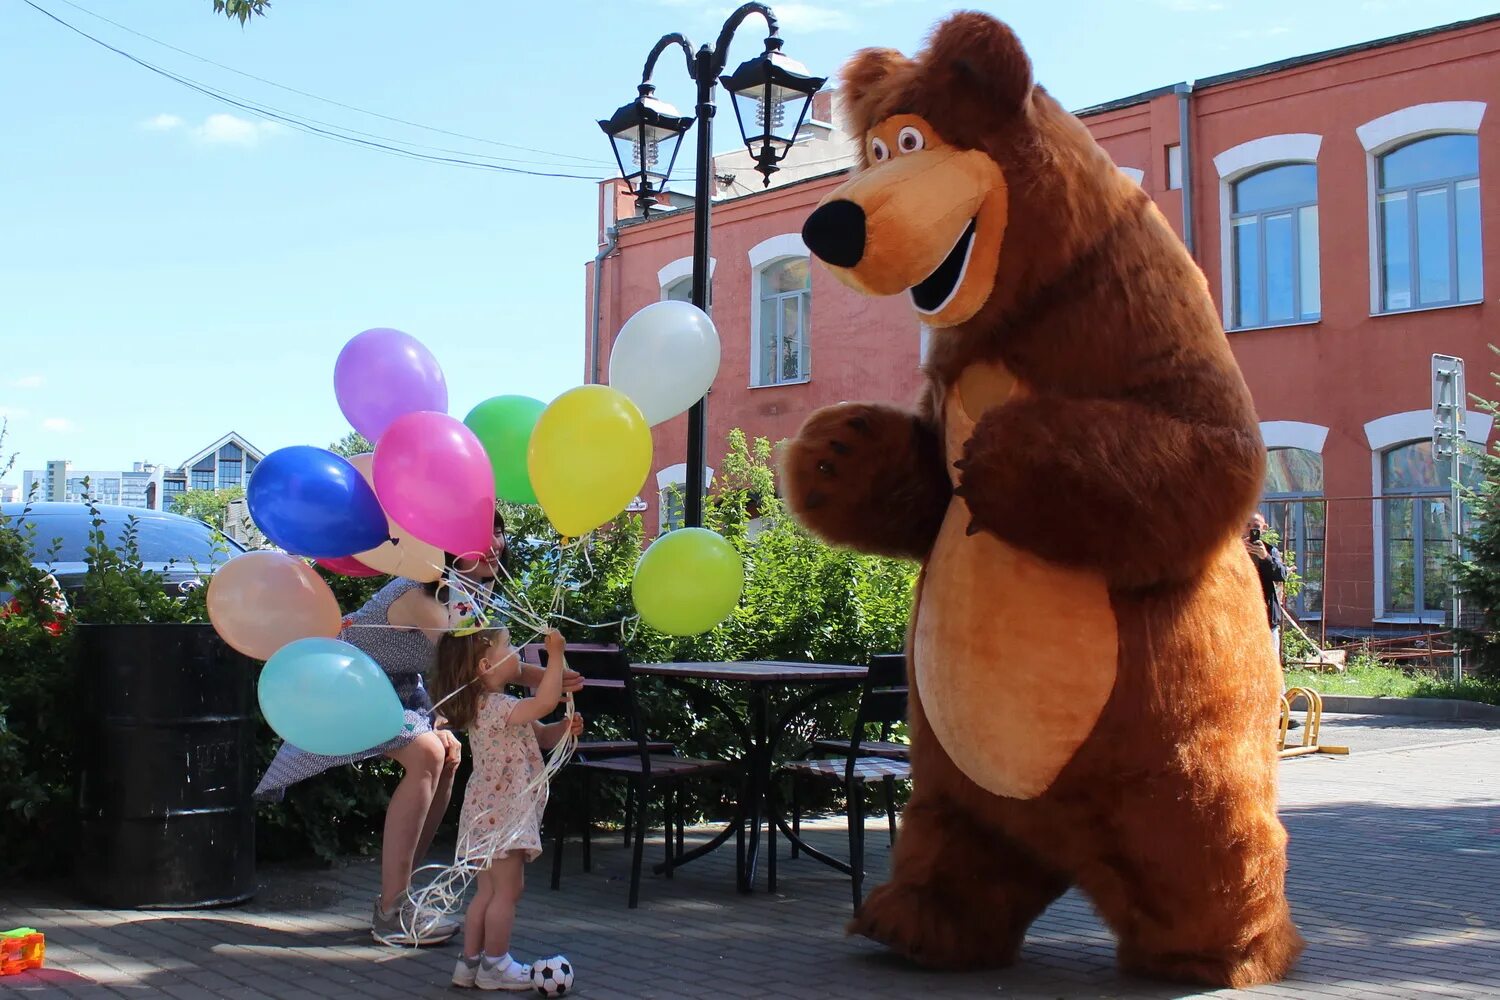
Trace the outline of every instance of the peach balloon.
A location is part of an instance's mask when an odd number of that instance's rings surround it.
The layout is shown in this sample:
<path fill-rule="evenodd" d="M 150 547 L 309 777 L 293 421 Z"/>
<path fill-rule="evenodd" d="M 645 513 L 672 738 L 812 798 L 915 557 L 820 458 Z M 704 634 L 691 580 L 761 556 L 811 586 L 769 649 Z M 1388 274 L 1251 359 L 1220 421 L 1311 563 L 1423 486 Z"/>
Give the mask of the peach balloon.
<path fill-rule="evenodd" d="M 388 530 L 391 540 L 374 549 L 357 554 L 353 557 L 366 566 L 384 573 L 420 582 L 437 581 L 443 575 L 444 553 L 437 547 L 413 537 L 387 515 Z M 374 453 L 364 453 L 349 457 L 350 461 L 374 490 L 373 464 Z"/>
<path fill-rule="evenodd" d="M 336 638 L 343 621 L 336 598 L 325 581 L 304 560 L 280 552 L 252 551 L 233 558 L 212 576 L 206 597 L 209 618 L 219 635 L 233 648 L 255 659 L 266 660 L 290 642 L 311 637 Z"/>

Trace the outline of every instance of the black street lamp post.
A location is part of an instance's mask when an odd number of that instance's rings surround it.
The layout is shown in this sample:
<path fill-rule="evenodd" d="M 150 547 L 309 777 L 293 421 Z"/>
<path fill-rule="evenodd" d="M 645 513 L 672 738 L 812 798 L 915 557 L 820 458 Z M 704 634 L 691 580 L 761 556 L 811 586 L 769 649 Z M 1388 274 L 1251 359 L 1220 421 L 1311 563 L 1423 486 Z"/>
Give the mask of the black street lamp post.
<path fill-rule="evenodd" d="M 667 185 L 683 134 L 696 122 L 698 126 L 696 160 L 691 303 L 707 312 L 709 297 L 710 223 L 713 175 L 712 120 L 715 114 L 714 86 L 721 81 L 734 96 L 736 116 L 746 145 L 767 185 L 791 147 L 811 105 L 812 96 L 827 82 L 784 54 L 775 15 L 764 3 L 745 3 L 727 19 L 712 49 L 705 45 L 695 51 L 684 35 L 673 33 L 660 38 L 647 58 L 636 98 L 598 125 L 611 137 L 621 173 L 645 217 Z M 706 397 L 693 404 L 688 413 L 687 472 L 684 525 L 702 526 L 706 438 Z M 673 45 L 682 48 L 690 77 L 698 86 L 694 117 L 680 116 L 673 107 L 655 96 L 651 78 L 658 57 Z M 734 31 L 751 14 L 760 14 L 770 27 L 763 52 L 722 77 Z"/>

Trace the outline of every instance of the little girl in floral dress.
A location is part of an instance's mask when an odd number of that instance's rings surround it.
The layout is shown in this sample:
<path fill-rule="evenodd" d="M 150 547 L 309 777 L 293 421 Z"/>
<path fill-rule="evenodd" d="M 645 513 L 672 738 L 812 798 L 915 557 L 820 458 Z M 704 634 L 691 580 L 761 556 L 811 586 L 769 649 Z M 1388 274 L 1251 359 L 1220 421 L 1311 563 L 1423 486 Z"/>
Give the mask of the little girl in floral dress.
<path fill-rule="evenodd" d="M 464 917 L 464 951 L 454 970 L 453 985 L 491 990 L 530 990 L 530 966 L 512 959 L 509 950 L 516 905 L 523 890 L 523 865 L 541 854 L 540 825 L 547 789 L 539 778 L 544 768 L 541 751 L 582 730 L 583 720 L 577 714 L 548 725 L 539 721 L 558 707 L 566 668 L 562 635 L 554 629 L 546 636 L 547 668 L 534 697 L 519 699 L 504 693 L 505 686 L 519 682 L 521 662 L 506 629 L 457 630 L 440 641 L 432 693 L 453 730 L 467 730 L 474 766 L 466 788 L 460 819 L 458 860 L 484 866 L 478 875 L 478 890 Z"/>

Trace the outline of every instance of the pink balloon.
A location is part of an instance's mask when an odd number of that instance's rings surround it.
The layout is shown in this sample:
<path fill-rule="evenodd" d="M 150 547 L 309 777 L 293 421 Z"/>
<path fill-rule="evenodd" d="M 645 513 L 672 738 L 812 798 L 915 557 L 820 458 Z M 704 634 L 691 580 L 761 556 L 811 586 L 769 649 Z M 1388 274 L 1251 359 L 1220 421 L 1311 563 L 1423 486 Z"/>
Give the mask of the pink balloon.
<path fill-rule="evenodd" d="M 395 418 L 376 444 L 373 466 L 376 493 L 388 515 L 413 536 L 456 556 L 484 552 L 492 545 L 495 505 L 494 475 L 488 456 L 479 439 L 460 421 L 443 413 L 421 410 Z"/>
<path fill-rule="evenodd" d="M 318 559 L 315 564 L 332 572 L 351 577 L 371 577 L 381 575 L 380 571 L 367 566 L 352 556 L 347 557 Z"/>

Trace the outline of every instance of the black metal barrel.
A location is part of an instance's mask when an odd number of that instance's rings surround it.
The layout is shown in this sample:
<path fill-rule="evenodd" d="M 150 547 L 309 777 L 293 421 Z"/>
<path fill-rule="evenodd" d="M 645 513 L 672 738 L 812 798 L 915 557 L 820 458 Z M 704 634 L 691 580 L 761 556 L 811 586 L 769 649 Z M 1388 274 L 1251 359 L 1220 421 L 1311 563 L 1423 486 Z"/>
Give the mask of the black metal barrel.
<path fill-rule="evenodd" d="M 209 625 L 136 624 L 79 626 L 78 673 L 83 713 L 80 729 L 80 843 L 76 871 L 80 893 L 107 907 L 174 908 L 226 905 L 249 899 L 255 890 L 253 790 L 257 766 L 256 743 L 255 662 L 227 647 Z"/>

